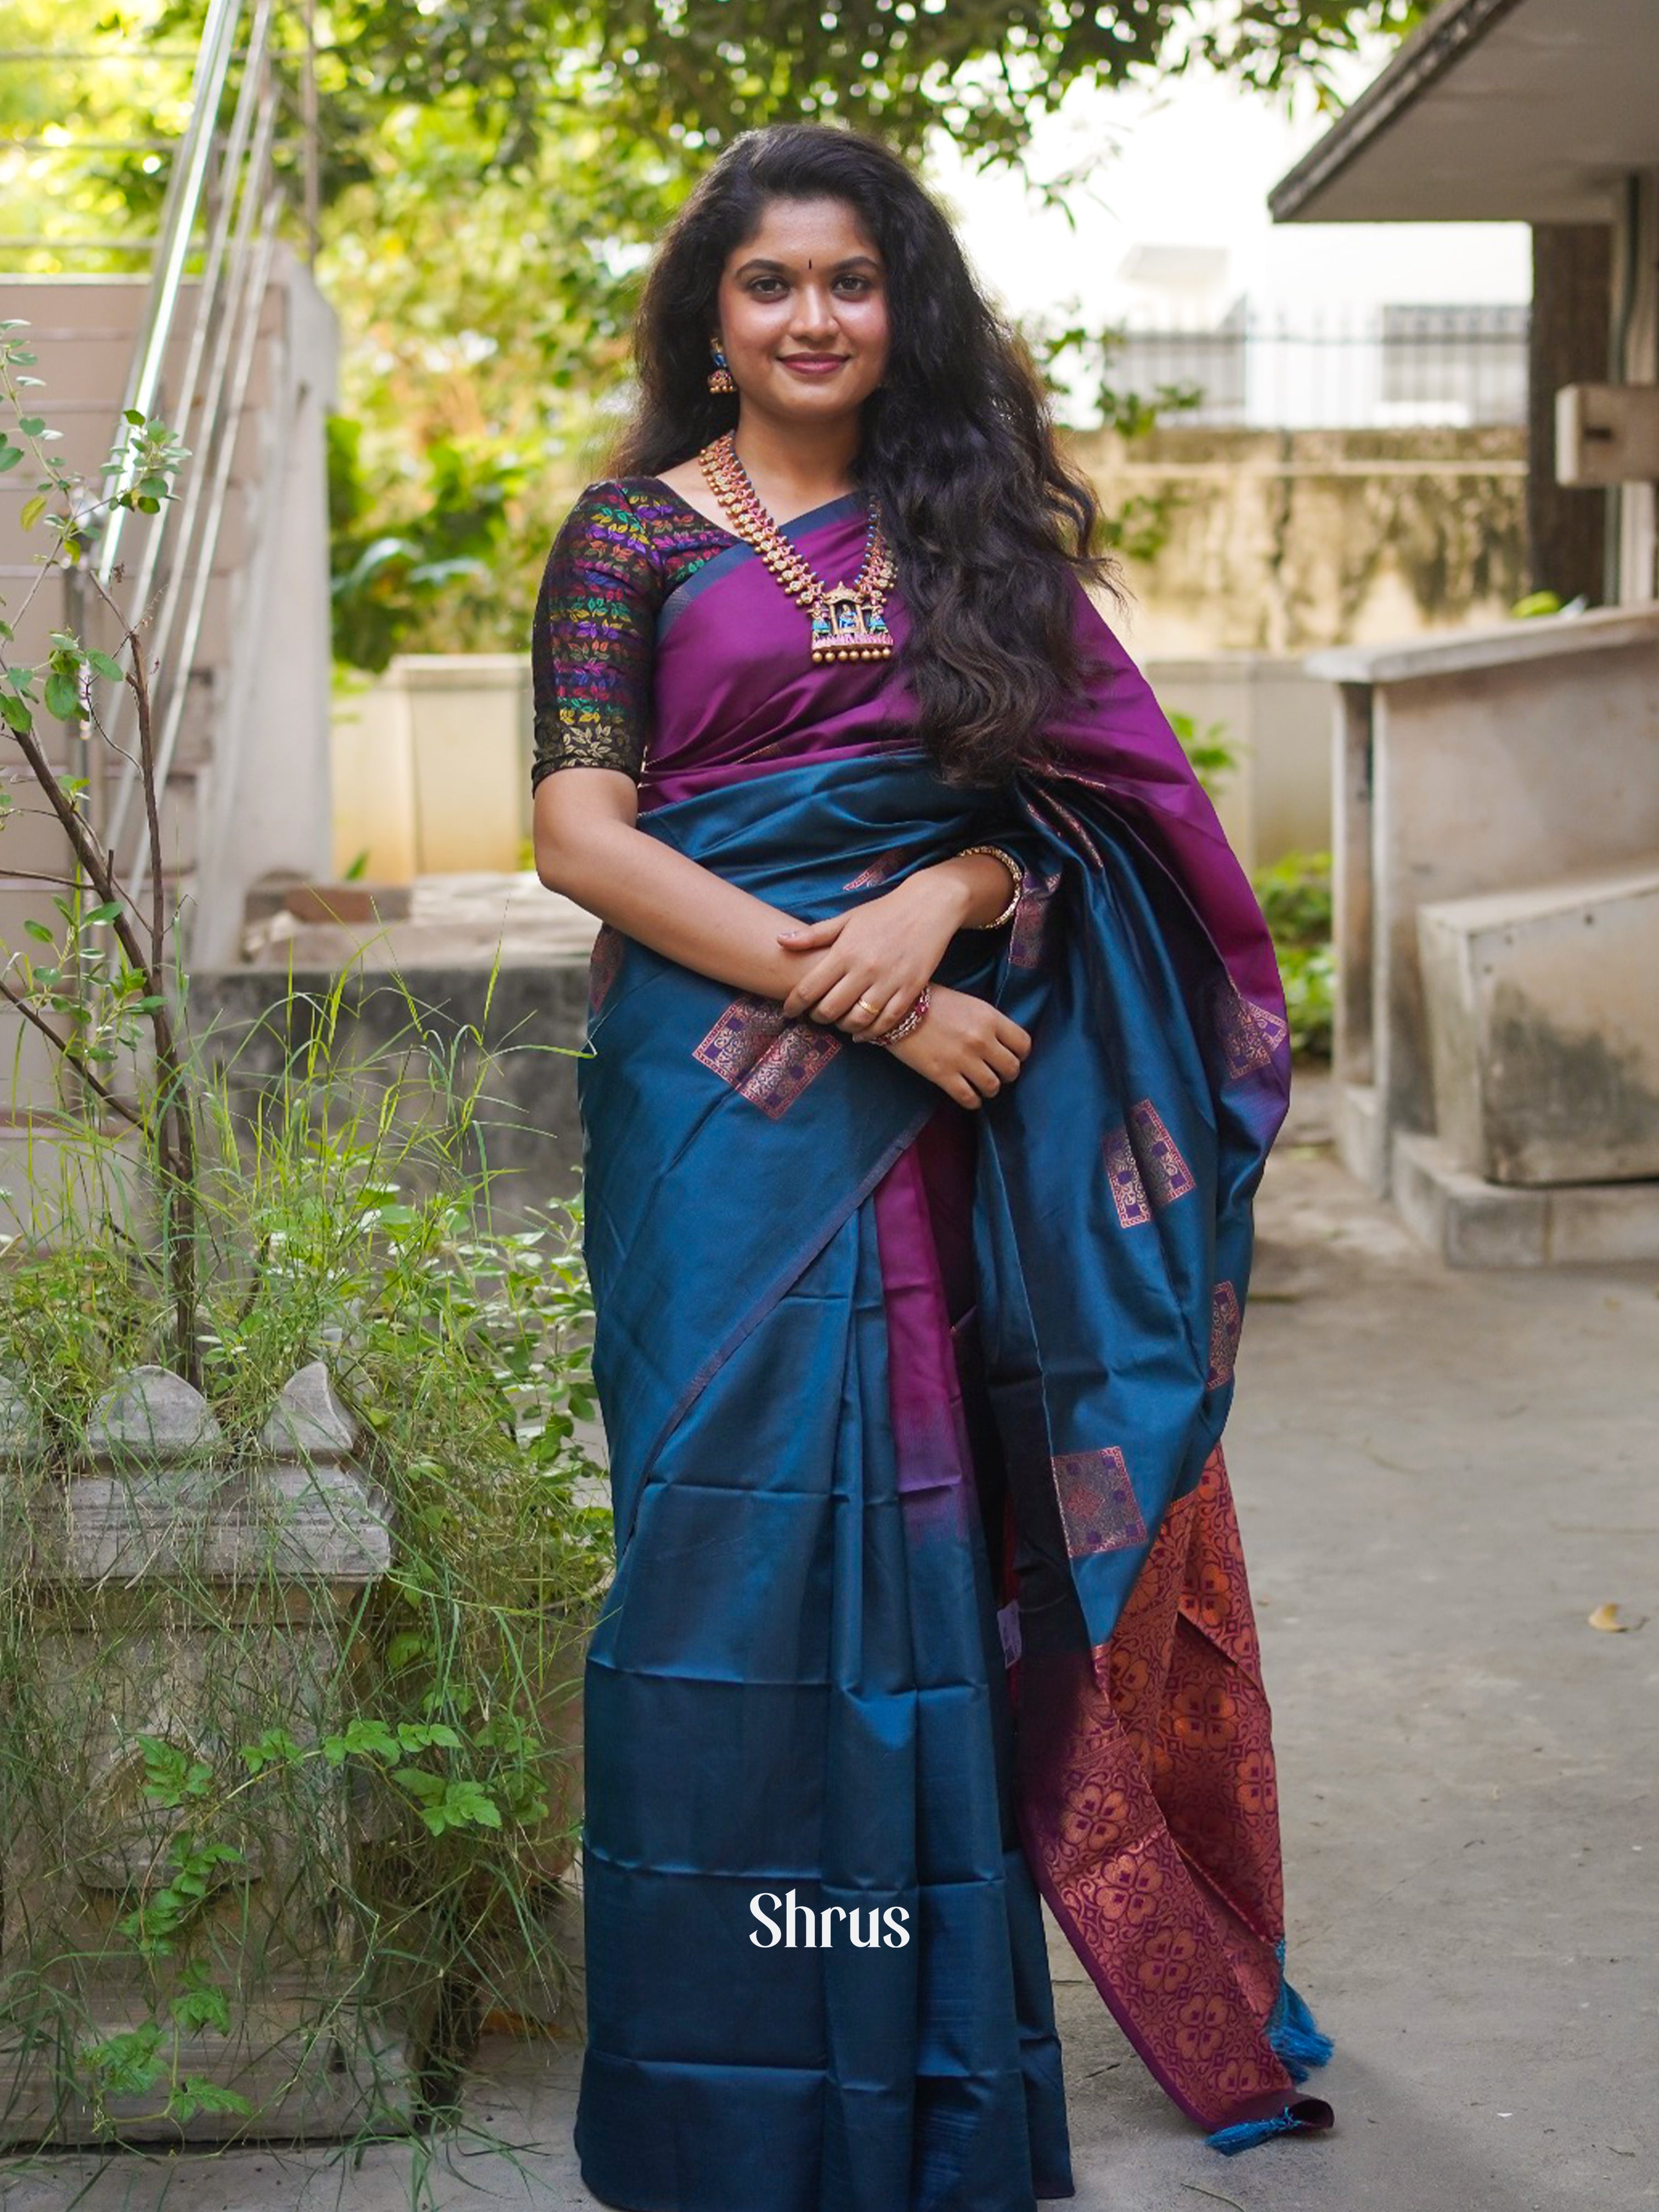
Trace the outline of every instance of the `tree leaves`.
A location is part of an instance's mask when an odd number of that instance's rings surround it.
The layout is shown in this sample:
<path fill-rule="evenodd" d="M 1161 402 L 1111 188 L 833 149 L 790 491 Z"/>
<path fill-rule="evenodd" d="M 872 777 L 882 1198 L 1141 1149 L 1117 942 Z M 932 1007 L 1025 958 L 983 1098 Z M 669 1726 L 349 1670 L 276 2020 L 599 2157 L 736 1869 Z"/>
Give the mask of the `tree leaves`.
<path fill-rule="evenodd" d="M 830 118 L 873 130 L 918 152 L 928 131 L 943 126 L 967 150 L 985 159 L 1018 159 L 1035 123 L 1080 82 L 1109 86 L 1206 62 L 1272 93 L 1308 79 L 1328 91 L 1329 68 L 1368 32 L 1408 29 L 1423 11 L 1416 0 L 1237 0 L 1226 10 L 1194 6 L 1192 0 L 1121 0 L 1109 8 L 1079 0 L 481 0 L 465 7 L 447 0 L 411 11 L 403 0 L 343 0 L 331 10 L 335 95 L 343 109 L 382 102 L 442 102 L 470 112 L 503 166 L 522 164 L 560 126 L 574 66 L 586 73 L 585 110 L 602 109 L 617 132 L 700 155 L 744 130 L 782 118 Z"/>
<path fill-rule="evenodd" d="M 53 668 L 47 673 L 44 692 L 44 702 L 48 713 L 66 722 L 78 722 L 81 718 L 81 699 L 76 676 L 65 671 Z"/>

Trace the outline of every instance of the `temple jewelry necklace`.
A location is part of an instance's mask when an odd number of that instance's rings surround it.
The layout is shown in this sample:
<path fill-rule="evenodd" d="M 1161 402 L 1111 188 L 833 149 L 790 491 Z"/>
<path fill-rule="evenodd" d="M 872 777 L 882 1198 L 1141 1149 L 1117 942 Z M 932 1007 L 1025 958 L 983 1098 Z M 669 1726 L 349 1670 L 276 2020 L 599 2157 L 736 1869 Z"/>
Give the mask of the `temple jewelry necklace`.
<path fill-rule="evenodd" d="M 878 505 L 872 501 L 863 563 L 854 582 L 825 585 L 784 536 L 759 498 L 736 451 L 732 434 L 726 433 L 701 452 L 697 458 L 703 477 L 736 534 L 755 550 L 779 584 L 811 616 L 811 655 L 813 662 L 888 658 L 894 649 L 882 608 L 895 580 L 894 563 L 880 527 Z"/>

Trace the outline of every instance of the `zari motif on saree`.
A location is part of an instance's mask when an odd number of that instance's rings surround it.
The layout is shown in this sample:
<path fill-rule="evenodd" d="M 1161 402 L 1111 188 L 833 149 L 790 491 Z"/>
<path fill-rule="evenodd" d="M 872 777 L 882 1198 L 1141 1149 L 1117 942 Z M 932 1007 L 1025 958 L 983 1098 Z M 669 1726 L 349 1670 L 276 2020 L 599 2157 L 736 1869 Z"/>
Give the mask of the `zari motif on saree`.
<path fill-rule="evenodd" d="M 1150 1098 L 1135 1103 L 1128 1111 L 1128 1133 L 1144 1186 L 1155 1206 L 1164 1207 L 1191 1193 L 1197 1188 L 1194 1176 L 1171 1136 L 1170 1130 Z"/>
<path fill-rule="evenodd" d="M 1023 969 L 1036 969 L 1043 959 L 1053 902 L 1062 879 L 1059 870 L 1042 877 L 1025 876 L 1011 928 L 1007 956 L 1011 966 Z"/>
<path fill-rule="evenodd" d="M 1196 1179 L 1152 1100 L 1141 1100 L 1130 1107 L 1127 1126 L 1121 1124 L 1109 1132 L 1102 1144 L 1108 1181 L 1119 1223 L 1125 1230 L 1142 1226 L 1152 1221 L 1154 1209 L 1166 1207 L 1196 1189 Z"/>
<path fill-rule="evenodd" d="M 1120 1225 L 1127 1230 L 1151 1223 L 1152 1208 L 1127 1128 L 1121 1124 L 1108 1133 L 1103 1146 L 1109 1185 Z"/>
<path fill-rule="evenodd" d="M 1059 827 L 1072 847 L 1091 870 L 1097 870 L 1104 865 L 1103 854 L 1092 831 L 1060 798 L 1052 783 L 1045 783 L 1034 792 L 1031 801 L 1033 808 Z"/>
<path fill-rule="evenodd" d="M 791 1020 L 783 1016 L 780 1002 L 744 994 L 732 1001 L 695 1049 L 692 1055 L 772 1119 L 783 1114 L 839 1053 L 842 1041 L 831 1030 L 807 1020 Z"/>
<path fill-rule="evenodd" d="M 906 848 L 899 846 L 879 854 L 866 866 L 842 886 L 843 890 L 851 890 L 872 888 L 885 881 L 901 867 L 908 856 Z"/>
<path fill-rule="evenodd" d="M 1228 978 L 1218 978 L 1210 993 L 1209 1011 L 1229 1075 L 1237 1080 L 1271 1064 L 1275 1053 L 1288 1036 L 1288 1025 L 1280 1017 L 1243 997 Z"/>
<path fill-rule="evenodd" d="M 1104 1446 L 1093 1450 L 1058 1455 L 1053 1461 L 1054 1480 L 1070 1558 L 1076 1559 L 1127 1548 L 1145 1541 L 1147 1533 L 1121 1449 Z"/>
<path fill-rule="evenodd" d="M 1218 1389 L 1232 1378 L 1242 1328 L 1242 1312 L 1235 1285 L 1224 1279 L 1215 1285 L 1212 1296 L 1212 1322 L 1207 1388 Z"/>

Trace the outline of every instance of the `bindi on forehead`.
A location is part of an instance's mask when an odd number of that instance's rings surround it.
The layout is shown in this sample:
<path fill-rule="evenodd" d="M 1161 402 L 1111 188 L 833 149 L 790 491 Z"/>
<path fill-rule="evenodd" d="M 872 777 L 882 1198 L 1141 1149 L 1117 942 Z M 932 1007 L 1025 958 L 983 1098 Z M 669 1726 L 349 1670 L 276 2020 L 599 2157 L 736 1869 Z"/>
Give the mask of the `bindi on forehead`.
<path fill-rule="evenodd" d="M 748 256 L 731 272 L 738 281 L 752 273 L 763 272 L 788 276 L 799 269 L 810 272 L 816 270 L 816 257 L 804 255 L 799 264 L 782 255 L 762 252 Z M 857 250 L 833 259 L 825 264 L 831 273 L 856 270 L 879 276 L 882 267 L 878 255 L 866 250 Z"/>

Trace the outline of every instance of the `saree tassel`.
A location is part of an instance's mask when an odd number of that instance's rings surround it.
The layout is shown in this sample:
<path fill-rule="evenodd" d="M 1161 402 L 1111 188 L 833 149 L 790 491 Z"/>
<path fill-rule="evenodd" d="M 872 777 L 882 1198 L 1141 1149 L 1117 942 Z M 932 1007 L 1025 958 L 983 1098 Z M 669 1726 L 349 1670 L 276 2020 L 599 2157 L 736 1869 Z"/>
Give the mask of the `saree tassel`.
<path fill-rule="evenodd" d="M 1280 1984 L 1285 2016 L 1279 2027 L 1269 2029 L 1269 2040 L 1294 2080 L 1304 2080 L 1310 2068 L 1324 2064 L 1334 2053 L 1334 2039 L 1318 2029 L 1310 2008 L 1293 1988 L 1286 1983 Z"/>
<path fill-rule="evenodd" d="M 1281 1978 L 1275 2002 L 1266 2026 L 1267 2038 L 1295 2082 L 1304 2081 L 1312 2068 L 1327 2063 L 1334 2051 L 1334 2039 L 1319 2030 L 1310 2007 L 1284 1976 L 1285 1944 L 1282 1939 L 1277 1948 Z"/>
<path fill-rule="evenodd" d="M 1288 2106 L 1282 2112 L 1264 2119 L 1232 2124 L 1212 2132 L 1205 2139 L 1207 2145 L 1225 2155 L 1236 2155 L 1278 2134 L 1299 2130 L 1304 2124 L 1295 2117 Z"/>

